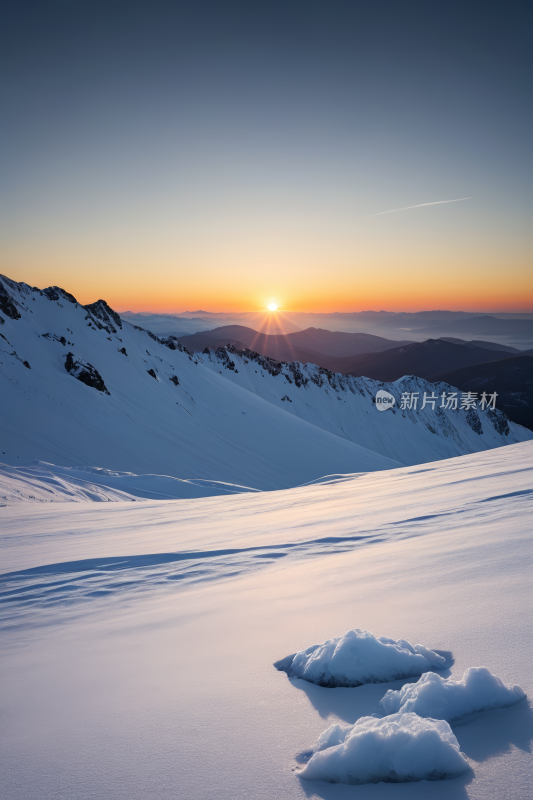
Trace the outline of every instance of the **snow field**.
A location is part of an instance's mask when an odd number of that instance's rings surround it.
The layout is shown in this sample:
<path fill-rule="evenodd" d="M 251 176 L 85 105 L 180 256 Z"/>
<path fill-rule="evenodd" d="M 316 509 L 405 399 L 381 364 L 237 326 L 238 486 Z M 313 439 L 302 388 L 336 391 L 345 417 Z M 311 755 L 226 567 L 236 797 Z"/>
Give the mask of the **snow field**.
<path fill-rule="evenodd" d="M 16 623 L 3 625 L 0 658 L 0 764 L 3 796 L 11 800 L 102 800 L 159 800 L 178 796 L 193 800 L 355 800 L 410 800 L 529 800 L 531 794 L 533 715 L 529 702 L 485 712 L 452 730 L 472 769 L 452 779 L 350 786 L 298 779 L 299 754 L 331 724 L 350 728 L 376 711 L 388 686 L 379 683 L 331 690 L 303 680 L 290 680 L 271 667 L 277 657 L 325 640 L 333 631 L 348 631 L 356 619 L 361 628 L 452 652 L 458 678 L 472 664 L 486 664 L 506 682 L 519 682 L 531 697 L 531 647 L 524 630 L 524 612 L 531 600 L 531 555 L 532 443 L 527 443 L 427 465 L 348 477 L 298 489 L 188 500 L 111 503 L 19 503 L 0 509 L 3 578 L 2 605 Z M 191 580 L 175 580 L 177 563 Z M 216 568 L 234 558 L 230 573 Z"/>

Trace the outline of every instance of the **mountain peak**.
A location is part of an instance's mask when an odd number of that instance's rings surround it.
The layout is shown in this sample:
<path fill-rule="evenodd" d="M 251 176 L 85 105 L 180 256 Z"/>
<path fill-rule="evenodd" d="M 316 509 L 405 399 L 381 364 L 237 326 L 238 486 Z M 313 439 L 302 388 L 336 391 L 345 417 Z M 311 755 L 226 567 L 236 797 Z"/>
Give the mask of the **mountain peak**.
<path fill-rule="evenodd" d="M 43 294 L 47 296 L 50 300 L 54 301 L 58 301 L 62 299 L 74 304 L 78 302 L 74 296 L 61 288 L 56 286 L 51 286 L 42 290 Z"/>
<path fill-rule="evenodd" d="M 122 321 L 118 313 L 113 310 L 107 303 L 105 300 L 101 299 L 94 303 L 83 306 L 92 316 L 97 318 L 102 323 L 104 327 L 108 327 L 108 332 L 117 333 L 113 326 L 113 322 L 118 328 L 122 329 Z M 113 329 L 109 331 L 109 326 Z"/>

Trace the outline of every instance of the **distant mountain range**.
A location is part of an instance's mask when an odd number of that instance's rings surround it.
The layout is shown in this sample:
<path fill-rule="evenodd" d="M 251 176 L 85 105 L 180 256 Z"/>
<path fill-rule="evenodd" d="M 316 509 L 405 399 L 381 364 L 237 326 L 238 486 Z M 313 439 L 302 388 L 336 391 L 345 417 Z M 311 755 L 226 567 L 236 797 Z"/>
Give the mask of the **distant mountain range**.
<path fill-rule="evenodd" d="M 120 314 L 121 318 L 133 324 L 150 330 L 155 333 L 160 334 L 167 333 L 181 337 L 195 333 L 198 331 L 204 331 L 212 326 L 215 327 L 226 324 L 223 318 L 204 319 L 194 316 L 183 318 L 177 315 L 171 314 L 159 314 L 139 313 L 127 311 Z"/>
<path fill-rule="evenodd" d="M 503 358 L 501 353 L 507 353 L 511 356 L 520 353 L 518 349 L 497 343 L 443 339 L 421 342 L 397 342 L 368 334 L 335 332 L 313 328 L 281 336 L 264 335 L 244 326 L 223 326 L 216 329 L 181 338 L 182 343 L 191 351 L 199 352 L 207 348 L 215 348 L 223 344 L 230 344 L 239 349 L 247 348 L 280 361 L 299 361 L 303 363 L 312 363 L 335 372 L 367 377 L 382 381 L 393 381 L 405 375 L 424 377 Z"/>
<path fill-rule="evenodd" d="M 508 418 L 533 430 L 533 350 L 526 354 L 488 363 L 475 365 L 434 376 L 430 380 L 446 382 L 463 391 L 482 393 L 498 393 L 497 406 L 507 414 Z"/>
<path fill-rule="evenodd" d="M 468 341 L 463 339 L 451 337 L 440 337 L 441 340 L 457 344 L 461 344 L 469 348 L 477 347 L 497 351 L 505 352 L 513 354 L 521 354 L 523 351 L 517 348 L 502 344 L 480 340 L 474 340 Z"/>
<path fill-rule="evenodd" d="M 122 318 L 160 334 L 182 336 L 228 326 L 246 327 L 266 334 L 286 335 L 293 332 L 305 331 L 311 328 L 333 332 L 360 333 L 394 341 L 398 347 L 406 341 L 423 341 L 427 339 L 473 339 L 476 345 L 481 342 L 499 342 L 501 346 L 528 349 L 533 347 L 533 313 L 513 313 L 495 312 L 490 314 L 460 311 L 427 311 L 411 313 L 401 312 L 370 311 L 351 313 L 337 312 L 333 313 L 281 312 L 273 314 L 266 312 L 219 312 L 215 314 L 199 310 L 195 312 L 184 312 L 180 314 L 158 314 L 123 312 Z M 312 352 L 323 352 L 310 343 L 306 342 L 298 345 Z M 330 355 L 346 356 L 351 354 L 337 352 Z"/>
<path fill-rule="evenodd" d="M 526 338 L 533 337 L 533 320 L 529 319 L 500 319 L 490 315 L 485 315 L 468 318 L 431 326 L 419 329 L 419 332 L 430 334 L 436 331 L 450 333 L 466 333 L 497 337 L 502 336 L 517 335 Z"/>
<path fill-rule="evenodd" d="M 419 342 L 400 347 L 389 349 L 381 353 L 368 354 L 345 360 L 348 369 L 340 371 L 360 376 L 361 375 L 383 381 L 393 381 L 405 375 L 414 375 L 424 378 L 470 366 L 487 362 L 501 360 L 502 350 L 493 350 L 467 343 L 467 346 L 443 340 L 428 339 L 424 342 Z M 509 352 L 509 357 L 515 354 Z"/>
<path fill-rule="evenodd" d="M 304 363 L 313 363 L 329 369 L 335 369 L 336 360 L 371 352 L 379 352 L 401 345 L 409 344 L 411 341 L 398 342 L 364 333 L 345 333 L 313 328 L 284 335 L 271 335 L 258 332 L 248 327 L 237 325 L 229 325 L 181 338 L 182 343 L 191 351 L 197 352 L 224 344 L 231 344 L 240 349 L 246 347 L 267 356 L 283 361 L 300 361 Z"/>
<path fill-rule="evenodd" d="M 407 337 L 418 340 L 425 338 L 473 337 L 477 340 L 484 339 L 501 342 L 511 346 L 516 345 L 529 348 L 533 346 L 533 314 L 475 314 L 464 312 L 430 311 L 431 312 L 362 314 L 343 321 L 344 325 L 358 323 L 360 330 L 388 337 L 400 338 Z"/>

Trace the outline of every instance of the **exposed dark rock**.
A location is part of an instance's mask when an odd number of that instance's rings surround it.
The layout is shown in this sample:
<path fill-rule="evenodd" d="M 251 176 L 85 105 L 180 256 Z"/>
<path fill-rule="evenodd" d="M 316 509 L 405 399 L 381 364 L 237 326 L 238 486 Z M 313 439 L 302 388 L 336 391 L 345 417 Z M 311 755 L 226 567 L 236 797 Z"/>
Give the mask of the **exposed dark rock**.
<path fill-rule="evenodd" d="M 310 376 L 311 381 L 315 383 L 318 386 L 322 387 L 325 382 L 324 377 L 329 384 L 334 390 L 338 391 L 339 387 L 336 382 L 336 374 L 328 369 L 319 366 L 315 375 L 316 376 Z M 337 375 L 338 379 L 341 376 Z"/>
<path fill-rule="evenodd" d="M 153 377 L 153 378 L 157 380 L 157 376 L 154 370 L 154 369 L 150 368 L 152 369 L 147 370 L 147 373 Z"/>
<path fill-rule="evenodd" d="M 229 344 L 224 347 L 220 347 L 214 350 L 216 357 L 224 363 L 225 368 L 235 370 L 235 364 L 229 357 L 228 353 L 240 356 L 246 361 L 255 363 L 264 371 L 274 377 L 283 374 L 290 384 L 293 381 L 298 388 L 307 385 L 309 378 L 305 377 L 301 371 L 298 362 L 280 362 L 273 358 L 266 356 L 260 354 L 247 348 L 243 350 L 239 350 L 233 345 Z M 289 371 L 292 378 L 283 371 L 284 367 Z M 322 385 L 322 378 L 317 385 Z"/>
<path fill-rule="evenodd" d="M 14 320 L 20 319 L 21 316 L 17 308 L 10 295 L 1 281 L 0 282 L 0 310 L 8 317 Z"/>
<path fill-rule="evenodd" d="M 45 333 L 46 334 L 42 334 L 42 338 L 44 338 L 51 341 L 55 341 L 63 345 L 64 346 L 66 346 L 67 342 L 66 338 L 63 336 L 58 336 L 57 334 Z M 70 344 L 70 342 L 67 343 Z"/>
<path fill-rule="evenodd" d="M 25 367 L 29 369 L 31 369 L 30 365 L 27 360 L 25 360 L 22 362 Z"/>
<path fill-rule="evenodd" d="M 89 312 L 98 328 L 106 330 L 109 333 L 117 333 L 116 326 L 121 329 L 122 327 L 122 321 L 119 315 L 107 304 L 105 300 L 100 299 L 96 302 L 83 307 Z"/>
<path fill-rule="evenodd" d="M 176 375 L 172 375 L 169 379 L 175 386 L 178 386 L 180 382 L 179 381 L 178 377 Z"/>
<path fill-rule="evenodd" d="M 75 305 L 77 302 L 76 298 L 71 294 L 60 288 L 61 287 L 53 286 L 52 287 L 48 287 L 42 290 L 42 294 L 46 295 L 51 301 L 58 301 L 61 299 L 65 300 Z"/>
<path fill-rule="evenodd" d="M 167 347 L 172 350 L 177 350 L 180 352 L 184 352 L 190 356 L 191 354 L 183 344 L 174 336 L 168 336 L 170 337 L 156 339 L 159 343 Z"/>
<path fill-rule="evenodd" d="M 110 394 L 101 376 L 96 369 L 90 364 L 82 359 L 76 359 L 70 351 L 66 356 L 65 361 L 65 368 L 67 372 L 84 384 L 108 395 Z"/>
<path fill-rule="evenodd" d="M 66 356 L 65 363 L 65 368 L 69 373 L 73 371 L 75 366 L 75 363 L 73 355 L 70 351 Z"/>
<path fill-rule="evenodd" d="M 508 435 L 510 431 L 508 423 L 508 418 L 501 410 L 497 409 L 487 409 L 487 411 L 485 412 L 492 423 L 497 432 L 502 435 Z"/>
<path fill-rule="evenodd" d="M 215 353 L 217 357 L 222 363 L 225 368 L 231 370 L 235 370 L 235 362 L 230 359 L 228 352 L 231 346 L 227 346 L 225 347 L 220 347 L 216 349 Z M 237 352 L 234 347 L 232 352 Z"/>
<path fill-rule="evenodd" d="M 473 408 L 469 408 L 466 414 L 466 421 L 473 431 L 479 435 L 483 434 L 482 426 L 479 418 L 477 414 Z"/>
<path fill-rule="evenodd" d="M 127 356 L 126 348 L 124 347 L 118 349 L 118 352 L 126 356 Z"/>

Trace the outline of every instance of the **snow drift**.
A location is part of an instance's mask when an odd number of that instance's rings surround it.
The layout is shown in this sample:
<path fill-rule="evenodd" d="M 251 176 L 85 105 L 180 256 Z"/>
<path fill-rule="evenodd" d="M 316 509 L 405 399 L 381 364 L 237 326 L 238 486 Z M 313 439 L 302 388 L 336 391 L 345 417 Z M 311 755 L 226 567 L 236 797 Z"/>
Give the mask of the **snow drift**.
<path fill-rule="evenodd" d="M 471 667 L 465 671 L 462 680 L 444 679 L 433 672 L 425 673 L 416 684 L 407 684 L 397 691 L 389 690 L 381 701 L 380 710 L 385 714 L 412 712 L 422 717 L 430 717 L 450 721 L 454 721 L 473 713 L 512 706 L 525 698 L 526 694 L 520 686 L 506 684 L 485 667 Z"/>
<path fill-rule="evenodd" d="M 384 782 L 393 783 L 451 778 L 466 772 L 469 766 L 448 723 L 442 720 L 424 719 L 413 713 L 399 713 L 382 719 L 363 717 L 352 726 L 344 727 L 333 725 L 319 737 L 317 750 L 299 775 L 306 780 L 321 780 L 332 783 L 361 784 Z"/>
<path fill-rule="evenodd" d="M 419 675 L 432 669 L 443 669 L 446 665 L 446 660 L 438 654 L 420 644 L 414 646 L 405 640 L 395 640 L 385 637 L 376 638 L 372 633 L 358 629 L 347 631 L 344 636 L 330 639 L 320 645 L 313 645 L 273 664 L 278 670 L 286 672 L 289 677 L 299 678 L 328 688 L 341 687 L 353 687 L 369 683 L 380 683 Z"/>
<path fill-rule="evenodd" d="M 97 467 L 62 467 L 42 461 L 36 461 L 25 467 L 13 467 L 0 463 L 0 505 L 10 505 L 21 502 L 118 502 L 123 501 L 132 502 L 144 499 L 187 499 L 258 491 L 245 486 L 198 479 L 182 479 L 161 475 L 137 475 L 127 472 L 119 472 Z"/>

